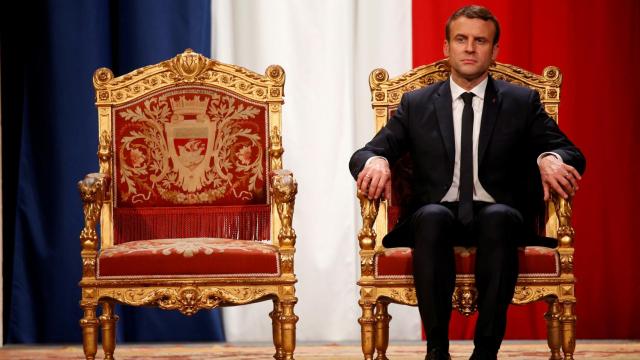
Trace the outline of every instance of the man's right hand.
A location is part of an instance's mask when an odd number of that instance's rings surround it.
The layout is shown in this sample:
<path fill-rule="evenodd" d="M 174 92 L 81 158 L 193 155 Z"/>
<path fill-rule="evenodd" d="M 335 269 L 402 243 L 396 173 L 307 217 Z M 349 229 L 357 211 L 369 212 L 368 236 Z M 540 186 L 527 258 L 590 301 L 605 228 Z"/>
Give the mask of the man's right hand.
<path fill-rule="evenodd" d="M 388 162 L 384 157 L 374 157 L 369 160 L 363 169 L 359 174 L 357 180 L 357 188 L 370 199 L 376 199 L 383 195 L 388 198 L 391 194 L 391 174 Z"/>

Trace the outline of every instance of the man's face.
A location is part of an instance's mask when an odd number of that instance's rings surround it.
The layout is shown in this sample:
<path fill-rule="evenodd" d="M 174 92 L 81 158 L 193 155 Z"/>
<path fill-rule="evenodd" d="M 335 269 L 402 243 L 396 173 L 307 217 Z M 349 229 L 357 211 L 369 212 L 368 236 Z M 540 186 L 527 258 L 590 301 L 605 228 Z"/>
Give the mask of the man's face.
<path fill-rule="evenodd" d="M 488 72 L 488 68 L 496 58 L 498 51 L 498 45 L 493 45 L 493 40 L 495 33 L 495 26 L 491 21 L 487 21 L 480 19 L 472 19 L 462 16 L 451 22 L 450 27 L 450 41 L 445 39 L 444 48 L 444 54 L 449 58 L 453 79 L 460 81 L 477 84 L 485 78 Z"/>

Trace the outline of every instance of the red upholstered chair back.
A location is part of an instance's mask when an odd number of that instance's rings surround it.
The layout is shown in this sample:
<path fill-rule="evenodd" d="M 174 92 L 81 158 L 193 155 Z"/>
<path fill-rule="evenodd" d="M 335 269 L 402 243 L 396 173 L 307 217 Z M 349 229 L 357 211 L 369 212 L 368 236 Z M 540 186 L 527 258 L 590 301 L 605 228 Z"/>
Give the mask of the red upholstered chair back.
<path fill-rule="evenodd" d="M 267 106 L 217 88 L 188 84 L 166 89 L 114 108 L 113 119 L 114 176 L 113 181 L 114 197 L 115 243 L 142 239 L 196 237 L 217 237 L 259 240 L 269 239 L 269 216 L 267 175 L 269 170 L 268 157 Z"/>
<path fill-rule="evenodd" d="M 237 66 L 223 64 L 187 50 L 172 60 L 141 69 L 115 80 L 108 69 L 99 69 L 94 76 L 101 129 L 101 172 L 111 175 L 111 217 L 102 219 L 107 234 L 103 238 L 103 246 L 139 240 L 174 238 L 214 237 L 260 241 L 271 239 L 271 202 L 269 196 L 269 172 L 281 168 L 281 153 L 279 129 L 284 73 L 279 66 L 271 66 L 263 76 Z"/>

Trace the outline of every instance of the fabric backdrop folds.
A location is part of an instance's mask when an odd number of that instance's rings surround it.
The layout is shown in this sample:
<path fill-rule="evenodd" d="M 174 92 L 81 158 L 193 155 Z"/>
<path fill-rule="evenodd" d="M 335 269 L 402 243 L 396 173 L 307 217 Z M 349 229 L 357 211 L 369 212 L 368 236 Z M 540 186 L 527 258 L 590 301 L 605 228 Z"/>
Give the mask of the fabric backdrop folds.
<path fill-rule="evenodd" d="M 208 55 L 211 43 L 213 56 L 260 72 L 273 63 L 282 65 L 287 73 L 283 126 L 285 166 L 295 171 L 300 187 L 293 224 L 298 233 L 296 261 L 300 340 L 359 340 L 357 289 L 358 268 L 356 234 L 360 221 L 352 182 L 346 166 L 349 155 L 374 134 L 367 74 L 376 67 L 385 67 L 393 77 L 415 66 L 441 59 L 444 25 L 452 11 L 469 3 L 461 0 L 308 0 L 268 2 L 257 0 L 213 0 L 210 12 L 209 1 L 105 1 L 41 0 L 0 3 L 1 28 L 4 257 L 3 261 L 5 334 L 14 342 L 80 342 L 78 295 L 80 264 L 78 234 L 82 225 L 81 205 L 75 184 L 85 173 L 97 170 L 97 121 L 90 78 L 97 67 L 110 66 L 116 75 L 173 56 L 188 47 Z M 640 82 L 636 61 L 640 58 L 640 3 L 633 0 L 523 0 L 481 0 L 498 16 L 503 28 L 499 59 L 540 73 L 545 65 L 559 65 L 564 75 L 559 119 L 561 128 L 584 150 L 589 165 L 575 203 L 578 338 L 640 338 L 635 302 L 640 296 L 636 278 L 640 268 L 634 241 L 638 214 L 634 209 L 640 201 L 640 168 L 637 161 L 639 128 L 634 85 Z M 201 312 L 197 320 L 182 318 L 181 324 L 150 314 L 134 321 L 149 337 L 134 337 L 130 313 L 125 312 L 119 322 L 125 340 L 143 340 L 222 339 L 218 313 Z M 225 328 L 229 340 L 270 340 L 269 303 L 248 306 L 225 309 Z M 508 328 L 508 338 L 544 338 L 544 305 L 512 307 Z M 420 335 L 417 309 L 391 305 L 391 333 L 394 338 L 417 339 Z M 451 327 L 452 339 L 471 338 L 474 322 L 457 317 Z"/>
<path fill-rule="evenodd" d="M 4 231 L 4 305 L 6 343 L 80 342 L 81 337 L 78 322 L 81 316 L 78 304 L 80 292 L 77 283 L 81 277 L 80 249 L 78 236 L 83 224 L 82 211 L 76 184 L 85 174 L 97 170 L 97 120 L 92 83 L 93 72 L 100 66 L 110 67 L 117 77 L 136 68 L 172 57 L 188 48 L 210 56 L 210 1 L 204 0 L 183 2 L 173 1 L 96 1 L 53 0 L 36 2 L 13 2 L 10 12 L 5 1 L 2 6 L 2 84 Z M 147 309 L 127 310 L 120 308 L 119 341 L 224 341 L 220 311 L 204 311 L 189 319 L 178 313 Z"/>

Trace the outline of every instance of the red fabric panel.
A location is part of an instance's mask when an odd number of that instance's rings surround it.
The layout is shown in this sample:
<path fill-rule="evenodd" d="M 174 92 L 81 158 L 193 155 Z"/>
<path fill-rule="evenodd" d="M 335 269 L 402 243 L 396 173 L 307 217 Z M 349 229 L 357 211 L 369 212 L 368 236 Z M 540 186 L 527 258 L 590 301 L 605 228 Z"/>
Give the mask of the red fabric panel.
<path fill-rule="evenodd" d="M 149 207 L 162 206 L 263 204 L 267 202 L 268 146 L 267 104 L 258 103 L 211 87 L 184 85 L 163 90 L 113 109 L 113 126 L 115 207 Z"/>
<path fill-rule="evenodd" d="M 488 7 L 499 18 L 502 28 L 498 61 L 509 63 L 540 73 L 546 65 L 557 65 L 564 74 L 559 119 L 560 127 L 583 151 L 587 159 L 587 170 L 574 203 L 574 225 L 576 229 L 576 252 L 574 263 L 577 280 L 577 337 L 582 338 L 640 338 L 636 317 L 628 315 L 636 313 L 636 301 L 640 296 L 640 287 L 636 286 L 640 265 L 635 251 L 638 216 L 634 208 L 640 201 L 640 167 L 637 160 L 640 144 L 637 139 L 640 129 L 637 111 L 637 85 L 640 81 L 637 63 L 640 58 L 640 48 L 637 44 L 640 37 L 640 2 L 629 0 L 610 1 L 598 0 L 578 1 L 529 0 L 517 1 L 484 0 L 477 3 Z M 413 65 L 418 66 L 443 58 L 444 25 L 451 13 L 469 2 L 460 0 L 421 0 L 413 2 Z M 532 315 L 509 316 L 507 338 L 545 338 L 546 329 L 542 316 L 544 305 L 518 307 L 517 312 L 528 312 Z M 471 338 L 473 323 L 453 320 L 451 328 L 452 339 Z M 592 294 L 606 294 L 606 301 L 601 297 Z"/>
<path fill-rule="evenodd" d="M 270 240 L 270 205 L 247 205 L 245 206 L 188 207 L 130 208 L 114 208 L 114 244 L 119 244 L 131 241 L 170 238 L 207 237 L 214 237 L 247 240 Z"/>
<path fill-rule="evenodd" d="M 519 249 L 519 271 L 521 277 L 538 276 L 559 276 L 559 259 L 555 250 L 548 248 L 531 246 Z M 389 277 L 411 277 L 413 272 L 412 265 L 412 250 L 409 248 L 394 248 L 386 249 L 383 253 L 375 255 L 375 271 L 376 277 L 382 278 Z M 471 248 L 455 247 L 456 274 L 461 275 L 473 275 L 475 266 L 476 248 Z"/>
<path fill-rule="evenodd" d="M 98 259 L 98 277 L 133 277 L 146 276 L 157 277 L 180 276 L 203 276 L 207 275 L 222 276 L 279 276 L 279 253 L 275 246 L 268 244 L 227 239 L 211 238 L 192 238 L 190 239 L 165 239 L 137 241 L 114 246 L 102 251 Z"/>

